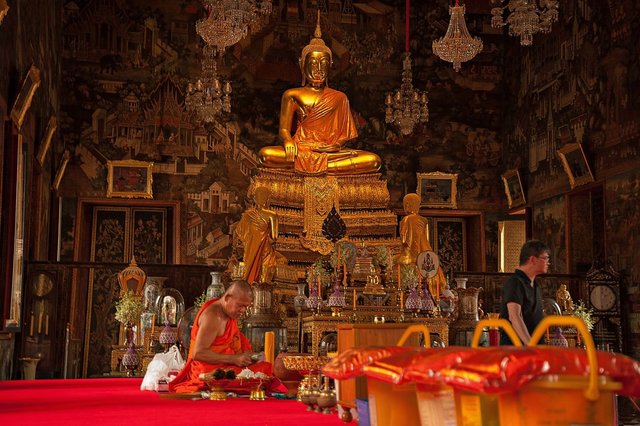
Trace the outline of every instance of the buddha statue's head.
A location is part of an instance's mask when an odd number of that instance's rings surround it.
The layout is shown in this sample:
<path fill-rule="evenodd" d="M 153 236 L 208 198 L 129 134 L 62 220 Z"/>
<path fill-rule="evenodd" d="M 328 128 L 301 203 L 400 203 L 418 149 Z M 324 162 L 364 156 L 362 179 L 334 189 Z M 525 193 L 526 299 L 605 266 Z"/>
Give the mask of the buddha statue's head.
<path fill-rule="evenodd" d="M 407 214 L 414 214 L 418 212 L 420 207 L 420 198 L 417 194 L 413 193 L 408 193 L 403 199 L 403 205 L 404 209 Z"/>
<path fill-rule="evenodd" d="M 318 18 L 314 36 L 308 45 L 303 48 L 299 62 L 302 74 L 302 83 L 303 87 L 307 82 L 314 86 L 318 86 L 326 83 L 328 79 L 329 70 L 332 64 L 332 53 L 329 47 L 324 42 L 321 37 L 320 18 L 320 13 L 318 10 Z"/>
<path fill-rule="evenodd" d="M 257 187 L 254 192 L 254 200 L 257 208 L 264 208 L 268 207 L 270 203 L 271 191 L 266 187 Z"/>

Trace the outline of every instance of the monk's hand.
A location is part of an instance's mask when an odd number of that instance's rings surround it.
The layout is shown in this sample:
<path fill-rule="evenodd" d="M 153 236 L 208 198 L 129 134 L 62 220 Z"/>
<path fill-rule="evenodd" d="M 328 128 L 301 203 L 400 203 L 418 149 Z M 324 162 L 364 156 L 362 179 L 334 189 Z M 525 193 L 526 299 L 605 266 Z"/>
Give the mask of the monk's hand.
<path fill-rule="evenodd" d="M 295 161 L 294 160 L 297 154 L 297 147 L 295 143 L 292 139 L 290 139 L 285 141 L 284 142 L 285 160 L 289 162 Z"/>
<path fill-rule="evenodd" d="M 236 354 L 233 357 L 233 364 L 241 367 L 245 367 L 253 363 L 251 359 L 251 353 L 245 352 L 244 353 Z"/>

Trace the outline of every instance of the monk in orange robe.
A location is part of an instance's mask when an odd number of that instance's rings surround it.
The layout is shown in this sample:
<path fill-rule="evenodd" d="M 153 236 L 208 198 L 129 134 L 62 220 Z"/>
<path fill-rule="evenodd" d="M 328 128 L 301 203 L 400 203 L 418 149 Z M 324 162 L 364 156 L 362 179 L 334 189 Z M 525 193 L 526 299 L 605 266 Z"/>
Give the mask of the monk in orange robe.
<path fill-rule="evenodd" d="M 238 280 L 233 282 L 221 298 L 207 301 L 200 309 L 195 318 L 191 334 L 190 348 L 186 364 L 174 380 L 169 383 L 169 390 L 181 393 L 190 393 L 204 388 L 204 382 L 198 377 L 204 373 L 209 373 L 219 368 L 226 370 L 234 370 L 237 374 L 244 368 L 248 368 L 255 372 L 263 372 L 269 376 L 273 375 L 273 365 L 266 362 L 253 363 L 251 356 L 253 354 L 250 342 L 240 331 L 237 324 L 237 319 L 243 315 L 252 302 L 252 287 L 245 281 Z"/>

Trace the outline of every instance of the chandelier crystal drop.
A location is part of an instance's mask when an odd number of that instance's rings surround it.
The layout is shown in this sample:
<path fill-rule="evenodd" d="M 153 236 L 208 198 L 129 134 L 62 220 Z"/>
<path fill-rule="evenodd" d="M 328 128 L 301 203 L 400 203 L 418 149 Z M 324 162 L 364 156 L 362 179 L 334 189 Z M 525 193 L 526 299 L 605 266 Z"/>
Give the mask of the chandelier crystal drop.
<path fill-rule="evenodd" d="M 415 126 L 420 122 L 424 123 L 428 121 L 429 117 L 427 93 L 414 89 L 412 83 L 412 76 L 411 57 L 409 52 L 406 52 L 403 62 L 402 81 L 400 88 L 393 95 L 389 93 L 386 98 L 386 112 L 385 119 L 386 123 L 391 123 L 395 124 L 403 135 L 408 135 L 412 133 Z"/>
<path fill-rule="evenodd" d="M 272 0 L 204 0 L 204 6 L 207 12 L 207 17 L 196 22 L 196 31 L 208 45 L 215 47 L 217 54 L 222 54 L 226 48 L 235 44 L 245 37 L 248 33 L 250 28 L 260 27 L 260 21 L 262 17 L 270 15 L 272 11 Z"/>
<path fill-rule="evenodd" d="M 185 106 L 188 111 L 194 113 L 200 122 L 209 123 L 213 123 L 222 112 L 229 113 L 231 109 L 231 99 L 230 95 L 232 90 L 229 80 L 223 84 L 217 76 L 217 70 L 215 58 L 215 48 L 207 45 L 203 48 L 202 71 L 201 77 L 194 83 L 189 82 L 185 99 Z"/>
<path fill-rule="evenodd" d="M 502 6 L 491 9 L 492 17 L 491 24 L 493 28 L 498 28 L 509 25 L 509 35 L 520 37 L 520 43 L 524 46 L 528 46 L 532 44 L 533 35 L 537 33 L 550 33 L 552 24 L 558 20 L 559 14 L 558 9 L 560 3 L 556 0 L 499 0 Z M 505 22 L 502 17 L 506 8 L 509 12 Z"/>
<path fill-rule="evenodd" d="M 432 47 L 435 54 L 443 60 L 452 63 L 455 71 L 458 72 L 461 67 L 461 63 L 473 59 L 478 53 L 482 51 L 483 43 L 481 39 L 477 37 L 471 37 L 468 31 L 464 17 L 465 11 L 465 6 L 460 6 L 457 0 L 455 6 L 448 8 L 451 16 L 448 28 L 445 36 L 437 40 L 433 41 Z"/>

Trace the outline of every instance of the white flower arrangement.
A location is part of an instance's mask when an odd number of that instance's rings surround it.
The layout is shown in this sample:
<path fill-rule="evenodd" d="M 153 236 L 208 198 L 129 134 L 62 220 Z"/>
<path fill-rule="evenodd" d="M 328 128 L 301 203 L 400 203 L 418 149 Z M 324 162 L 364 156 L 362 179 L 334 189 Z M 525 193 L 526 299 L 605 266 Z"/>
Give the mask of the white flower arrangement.
<path fill-rule="evenodd" d="M 144 310 L 144 306 L 141 297 L 136 296 L 133 292 L 128 291 L 115 303 L 116 310 L 115 319 L 124 324 L 135 324 L 139 322 L 141 315 Z"/>

